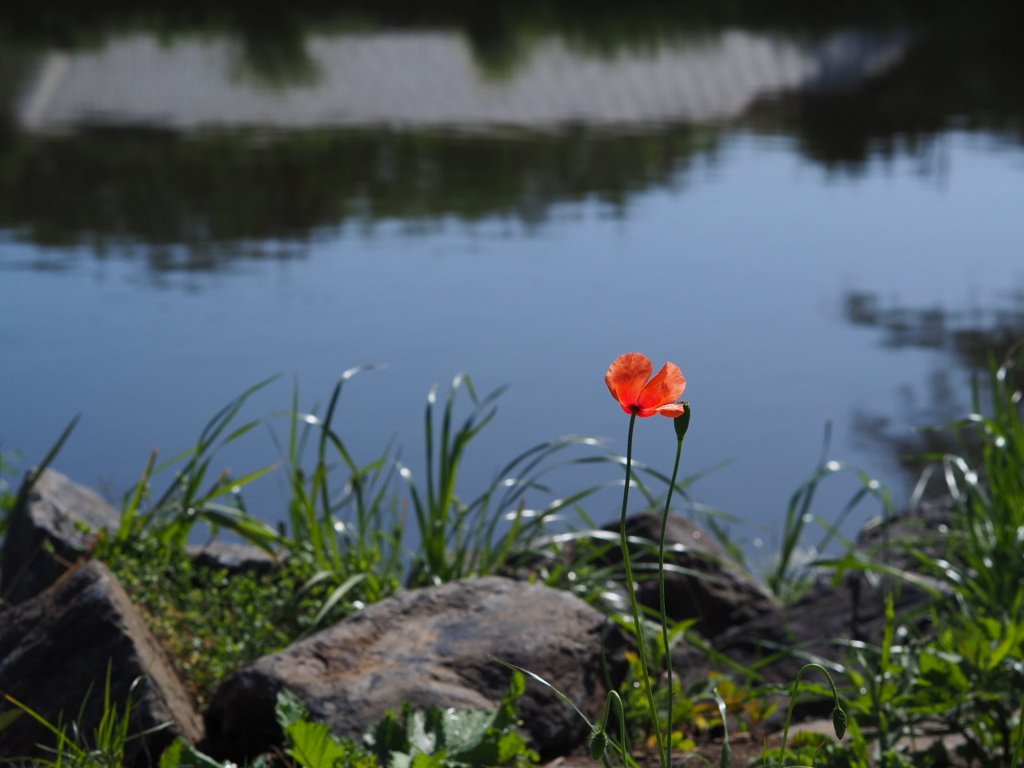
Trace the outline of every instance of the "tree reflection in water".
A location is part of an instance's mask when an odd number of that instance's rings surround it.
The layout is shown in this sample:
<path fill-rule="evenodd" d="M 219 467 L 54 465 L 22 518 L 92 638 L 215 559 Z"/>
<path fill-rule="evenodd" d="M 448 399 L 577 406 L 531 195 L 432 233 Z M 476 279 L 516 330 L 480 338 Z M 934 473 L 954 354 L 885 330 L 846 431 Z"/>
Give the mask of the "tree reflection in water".
<path fill-rule="evenodd" d="M 947 425 L 973 411 L 975 406 L 962 384 L 962 374 L 977 385 L 982 407 L 986 402 L 985 389 L 990 365 L 1000 363 L 1024 338 L 1024 287 L 1011 292 L 1006 306 L 953 311 L 940 307 L 916 308 L 898 305 L 884 306 L 876 292 L 849 292 L 844 296 L 845 317 L 851 324 L 877 330 L 882 334 L 881 343 L 888 347 L 936 350 L 955 364 L 933 369 L 922 393 L 905 384 L 900 391 L 903 423 L 894 424 L 892 419 L 862 410 L 854 412 L 853 428 L 863 445 L 885 453 L 902 468 L 911 483 L 915 483 L 931 461 L 925 457 L 974 450 L 969 430 L 952 431 L 921 428 Z M 1015 378 L 1011 386 L 1024 389 L 1024 371 L 1018 366 L 1010 369 Z M 927 487 L 926 495 L 941 494 L 945 487 L 936 477 Z"/>

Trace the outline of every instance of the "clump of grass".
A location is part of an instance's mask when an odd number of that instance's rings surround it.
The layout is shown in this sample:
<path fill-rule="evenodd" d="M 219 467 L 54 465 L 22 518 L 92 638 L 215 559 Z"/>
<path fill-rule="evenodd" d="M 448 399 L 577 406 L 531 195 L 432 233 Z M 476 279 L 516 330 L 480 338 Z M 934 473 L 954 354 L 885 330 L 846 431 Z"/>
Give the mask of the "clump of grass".
<path fill-rule="evenodd" d="M 46 756 L 23 756 L 12 759 L 13 763 L 56 768 L 121 768 L 133 757 L 134 743 L 164 728 L 159 726 L 140 732 L 133 729 L 133 696 L 140 679 L 134 682 L 124 702 L 116 702 L 112 695 L 109 665 L 102 695 L 101 715 L 91 732 L 85 732 L 80 726 L 92 692 L 87 690 L 76 720 L 65 724 L 62 718 L 54 723 L 8 694 L 3 696 L 13 708 L 7 710 L 0 728 L 10 725 L 15 717 L 28 717 L 37 722 L 49 735 L 51 741 L 41 747 Z"/>
<path fill-rule="evenodd" d="M 404 523 L 393 493 L 395 475 L 394 462 L 387 453 L 364 465 L 358 462 L 335 425 L 345 384 L 372 365 L 345 370 L 334 386 L 323 414 L 299 409 L 297 388 L 293 395 L 291 411 L 280 415 L 288 424 L 288 439 L 283 451 L 289 492 L 286 524 L 274 543 L 291 559 L 303 560 L 312 571 L 306 587 L 322 591 L 326 586 L 328 595 L 310 630 L 322 624 L 336 604 L 346 602 L 355 605 L 376 602 L 394 593 L 400 586 L 405 566 L 402 549 Z"/>
<path fill-rule="evenodd" d="M 973 395 L 974 409 L 969 416 L 945 428 L 954 433 L 967 432 L 972 440 L 962 439 L 960 444 L 976 446 L 979 458 L 973 463 L 968 452 L 934 457 L 940 464 L 947 491 L 953 502 L 954 522 L 950 537 L 949 556 L 946 560 L 925 562 L 928 570 L 946 581 L 953 591 L 962 611 L 982 611 L 997 618 L 1015 610 L 1021 595 L 1021 585 L 1024 581 L 1024 560 L 1019 555 L 1024 538 L 1024 426 L 1021 419 L 1022 393 L 1012 386 L 1015 370 L 1021 361 L 1019 348 L 1000 365 L 992 361 L 988 381 L 988 408 L 984 407 L 981 388 L 976 382 Z"/>
<path fill-rule="evenodd" d="M 879 645 L 854 644 L 844 672 L 849 682 L 849 708 L 855 716 L 849 748 L 841 752 L 827 749 L 816 755 L 817 765 L 856 768 L 961 765 L 1020 765 L 1024 740 L 1021 706 L 1024 695 L 1024 603 L 1024 567 L 1020 555 L 1024 532 L 1024 432 L 1021 391 L 1013 385 L 1020 347 L 1000 364 L 991 363 L 986 381 L 974 383 L 973 413 L 943 428 L 958 436 L 962 453 L 928 456 L 942 478 L 953 512 L 943 531 L 946 551 L 935 554 L 910 549 L 917 561 L 917 574 L 897 571 L 882 563 L 850 556 L 831 564 L 840 570 L 847 567 L 862 569 L 869 580 L 883 574 L 929 590 L 935 601 L 918 622 L 894 615 L 894 595 L 888 597 L 885 631 Z M 953 737 L 953 746 L 948 746 L 939 736 Z M 897 579 L 890 589 L 901 589 Z"/>
<path fill-rule="evenodd" d="M 847 552 L 852 549 L 853 544 L 842 535 L 841 528 L 844 521 L 865 499 L 873 498 L 879 502 L 883 515 L 887 520 L 895 513 L 890 491 L 863 471 L 844 463 L 824 459 L 812 475 L 793 495 L 788 504 L 782 529 L 780 546 L 773 563 L 765 576 L 765 584 L 784 604 L 794 603 L 812 587 L 821 572 L 821 564 L 817 561 L 819 556 L 828 551 L 831 545 L 838 544 Z M 834 519 L 829 520 L 811 512 L 815 499 L 822 483 L 839 473 L 852 474 L 860 484 Z M 822 534 L 816 543 L 808 544 L 809 526 L 814 522 Z"/>
<path fill-rule="evenodd" d="M 980 382 L 974 384 L 973 413 L 946 428 L 961 435 L 961 445 L 974 447 L 975 451 L 936 457 L 954 508 L 944 557 L 919 556 L 922 570 L 944 582 L 950 598 L 937 605 L 934 617 L 935 634 L 922 653 L 916 681 L 920 690 L 944 693 L 928 710 L 964 740 L 963 753 L 972 759 L 1014 766 L 1021 756 L 1021 700 L 1024 695 L 1024 590 L 1024 560 L 1020 557 L 1024 535 L 1024 427 L 1021 390 L 1016 387 L 1024 346 L 1017 344 L 1001 363 L 991 360 L 987 381 L 987 404 Z"/>
<path fill-rule="evenodd" d="M 273 464 L 236 478 L 227 472 L 211 473 L 212 462 L 219 451 L 243 438 L 259 426 L 261 420 L 249 420 L 239 425 L 235 421 L 250 397 L 267 386 L 274 379 L 268 379 L 251 387 L 223 407 L 203 428 L 194 445 L 170 459 L 158 464 L 156 451 L 149 457 L 139 481 L 126 495 L 121 508 L 121 523 L 111 540 L 118 545 L 144 536 L 156 540 L 166 562 L 182 553 L 200 524 L 210 525 L 214 531 L 226 530 L 270 552 L 278 538 L 277 532 L 268 524 L 246 513 L 241 493 L 245 486 L 273 471 Z M 157 494 L 153 479 L 168 472 L 174 475 L 162 493 Z"/>
<path fill-rule="evenodd" d="M 595 485 L 562 497 L 547 483 L 546 476 L 557 469 L 590 460 L 586 458 L 561 459 L 567 449 L 600 445 L 594 438 L 570 436 L 540 443 L 520 453 L 498 469 L 491 481 L 474 495 L 466 496 L 460 489 L 460 469 L 474 439 L 496 416 L 495 402 L 503 390 L 497 389 L 481 399 L 469 377 L 457 376 L 450 386 L 443 407 L 439 409 L 437 387 L 428 396 L 424 420 L 426 479 L 421 485 L 405 465 L 399 471 L 407 485 L 420 544 L 408 576 L 408 586 L 423 586 L 501 571 L 513 557 L 529 550 L 548 532 L 550 524 L 574 509 L 601 487 Z M 459 422 L 455 410 L 461 392 L 469 398 L 470 412 Z M 526 506 L 528 497 L 543 497 L 551 500 L 537 509 Z"/>

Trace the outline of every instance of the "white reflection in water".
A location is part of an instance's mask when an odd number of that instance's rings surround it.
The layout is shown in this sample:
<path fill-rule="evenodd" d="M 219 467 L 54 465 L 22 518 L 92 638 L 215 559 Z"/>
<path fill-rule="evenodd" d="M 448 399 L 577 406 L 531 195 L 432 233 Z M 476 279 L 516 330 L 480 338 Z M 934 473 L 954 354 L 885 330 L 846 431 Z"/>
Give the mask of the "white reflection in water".
<path fill-rule="evenodd" d="M 169 43 L 145 32 L 120 36 L 94 51 L 46 54 L 32 78 L 23 85 L 15 112 L 17 125 L 27 131 L 56 131 L 84 125 L 148 126 L 190 131 L 202 128 L 249 127 L 290 130 L 317 127 L 390 127 L 404 130 L 453 125 L 473 130 L 519 128 L 551 130 L 568 125 L 614 128 L 686 123 L 706 123 L 735 119 L 764 97 L 801 91 L 851 88 L 897 64 L 910 47 L 911 36 L 905 31 L 840 30 L 813 40 L 793 35 L 732 28 L 680 39 L 674 44 L 602 58 L 581 53 L 553 34 L 534 41 L 523 61 L 508 75 L 497 78 L 481 71 L 464 36 L 454 31 L 395 31 L 349 35 L 311 35 L 305 42 L 309 76 L 289 89 L 262 86 L 258 79 L 240 76 L 237 46 L 226 39 L 183 40 Z"/>

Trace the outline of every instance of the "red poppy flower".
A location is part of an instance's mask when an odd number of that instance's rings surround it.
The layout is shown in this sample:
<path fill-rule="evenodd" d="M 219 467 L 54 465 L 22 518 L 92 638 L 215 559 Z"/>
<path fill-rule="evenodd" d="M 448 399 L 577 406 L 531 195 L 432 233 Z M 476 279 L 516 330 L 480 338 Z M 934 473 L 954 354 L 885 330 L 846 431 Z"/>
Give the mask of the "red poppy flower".
<path fill-rule="evenodd" d="M 682 415 L 685 411 L 684 405 L 676 402 L 685 390 L 686 380 L 678 366 L 668 362 L 652 379 L 653 364 L 644 354 L 631 353 L 620 356 L 612 363 L 605 377 L 605 381 L 612 395 L 627 414 L 648 417 L 657 413 L 674 418 Z"/>

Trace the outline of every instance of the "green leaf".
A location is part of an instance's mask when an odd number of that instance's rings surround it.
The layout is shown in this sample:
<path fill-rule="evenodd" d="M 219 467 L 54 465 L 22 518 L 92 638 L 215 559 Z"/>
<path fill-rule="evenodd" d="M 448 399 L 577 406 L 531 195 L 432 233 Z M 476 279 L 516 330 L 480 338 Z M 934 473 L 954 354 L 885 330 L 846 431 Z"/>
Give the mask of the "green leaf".
<path fill-rule="evenodd" d="M 919 680 L 923 685 L 935 688 L 948 694 L 951 699 L 954 692 L 967 692 L 970 688 L 970 683 L 959 665 L 937 654 L 925 653 L 919 658 Z"/>
<path fill-rule="evenodd" d="M 439 712 L 438 717 L 441 744 L 454 755 L 460 755 L 470 753 L 479 747 L 493 725 L 497 713 L 493 711 L 482 711 L 447 709 Z"/>
<path fill-rule="evenodd" d="M 0 713 L 0 731 L 5 729 L 24 714 L 22 710 L 18 709 L 10 709 Z"/>
<path fill-rule="evenodd" d="M 286 730 L 286 734 L 292 745 L 288 752 L 303 768 L 334 768 L 339 765 L 344 765 L 351 750 L 340 743 L 325 723 L 313 723 L 306 721 L 299 721 L 290 725 Z"/>
<path fill-rule="evenodd" d="M 444 751 L 434 755 L 419 753 L 412 758 L 409 768 L 452 768 Z"/>
<path fill-rule="evenodd" d="M 159 761 L 159 768 L 178 768 L 183 764 L 182 757 L 182 753 L 185 747 L 185 741 L 179 736 L 167 747 L 161 755 Z"/>
<path fill-rule="evenodd" d="M 471 710 L 433 708 L 426 711 L 415 711 L 405 704 L 399 714 L 390 711 L 364 737 L 365 744 L 390 768 L 435 768 L 461 766 L 495 766 L 536 762 L 538 758 L 525 741 L 515 730 L 518 724 L 516 709 L 520 697 L 525 689 L 525 679 L 516 672 L 498 710 Z"/>
<path fill-rule="evenodd" d="M 437 718 L 437 710 L 433 710 L 427 713 L 416 711 L 412 711 L 406 706 L 406 736 L 411 752 L 418 751 L 428 755 L 434 753 L 441 745 L 438 740 L 439 728 L 436 722 Z"/>
<path fill-rule="evenodd" d="M 178 737 L 165 751 L 161 756 L 159 763 L 159 768 L 232 768 L 233 763 L 222 763 L 208 756 Z M 257 768 L 256 763 L 250 768 Z"/>
<path fill-rule="evenodd" d="M 404 753 L 409 751 L 409 744 L 405 731 L 400 725 L 396 714 L 389 710 L 382 718 L 364 737 L 364 742 L 367 746 L 377 757 L 381 764 L 388 764 L 391 753 Z"/>

